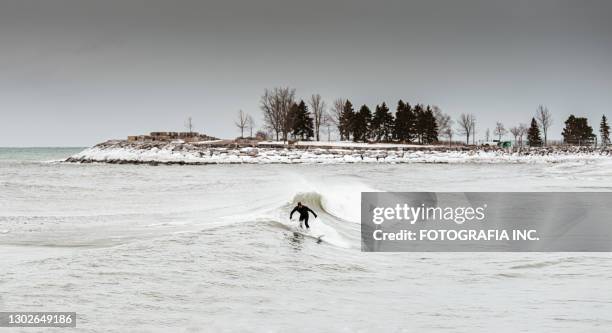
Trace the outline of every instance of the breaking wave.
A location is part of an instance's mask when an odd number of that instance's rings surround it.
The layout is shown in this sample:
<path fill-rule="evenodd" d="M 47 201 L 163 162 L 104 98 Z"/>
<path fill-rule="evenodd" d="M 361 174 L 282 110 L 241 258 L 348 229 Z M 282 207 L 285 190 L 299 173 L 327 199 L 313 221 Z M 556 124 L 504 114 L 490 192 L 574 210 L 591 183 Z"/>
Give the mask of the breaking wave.
<path fill-rule="evenodd" d="M 290 231 L 303 232 L 299 227 L 298 217 L 294 213 L 293 220 L 289 220 L 289 214 L 299 201 L 317 213 L 318 218 L 310 217 L 309 222 L 311 230 L 307 232 L 317 239 L 320 234 L 323 241 L 332 245 L 345 248 L 360 248 L 360 191 L 337 188 L 333 189 L 328 188 L 321 191 L 298 192 L 288 201 L 276 209 L 262 217 L 271 226 Z"/>

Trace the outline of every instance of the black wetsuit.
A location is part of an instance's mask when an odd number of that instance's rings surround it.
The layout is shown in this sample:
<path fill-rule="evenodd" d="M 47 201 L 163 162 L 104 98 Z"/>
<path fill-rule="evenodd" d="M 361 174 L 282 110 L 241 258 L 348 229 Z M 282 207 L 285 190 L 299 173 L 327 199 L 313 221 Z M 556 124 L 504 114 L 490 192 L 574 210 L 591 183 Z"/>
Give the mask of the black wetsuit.
<path fill-rule="evenodd" d="M 291 219 L 293 214 L 297 211 L 300 215 L 299 221 L 304 221 L 306 228 L 309 228 L 308 220 L 309 218 L 308 212 L 311 212 L 315 217 L 316 219 L 317 215 L 317 214 L 305 205 L 300 206 L 297 206 L 291 211 L 290 215 L 290 219 Z"/>

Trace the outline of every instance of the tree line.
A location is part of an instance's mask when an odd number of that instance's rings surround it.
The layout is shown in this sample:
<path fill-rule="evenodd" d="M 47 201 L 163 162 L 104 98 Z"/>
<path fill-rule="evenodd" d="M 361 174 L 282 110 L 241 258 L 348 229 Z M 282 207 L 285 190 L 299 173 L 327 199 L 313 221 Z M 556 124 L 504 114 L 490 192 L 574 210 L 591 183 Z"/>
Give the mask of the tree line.
<path fill-rule="evenodd" d="M 439 117 L 443 116 L 438 108 L 417 104 L 413 106 L 400 100 L 397 105 L 394 115 L 384 101 L 376 106 L 373 113 L 367 105 L 362 105 L 356 112 L 351 101 L 347 99 L 343 103 L 335 102 L 334 114 L 336 115 L 338 132 L 341 140 L 352 140 L 358 142 L 374 141 L 379 142 L 395 142 L 429 144 L 438 142 L 441 127 L 447 126 L 437 122 L 435 110 L 440 113 Z M 338 107 L 342 104 L 342 108 Z"/>
<path fill-rule="evenodd" d="M 509 131 L 514 137 L 514 141 L 516 145 L 523 146 L 523 139 L 526 134 L 527 145 L 533 147 L 548 146 L 548 132 L 553 122 L 553 118 L 551 113 L 546 106 L 540 105 L 536 110 L 536 114 L 532 118 L 529 126 L 523 124 L 510 128 Z M 563 138 L 563 143 L 571 145 L 591 145 L 596 143 L 597 137 L 594 133 L 593 128 L 588 125 L 588 119 L 584 117 L 576 117 L 572 113 L 565 122 L 565 126 L 561 134 Z M 601 146 L 607 146 L 610 142 L 609 127 L 606 116 L 603 114 L 600 124 L 600 142 Z M 497 122 L 493 133 L 498 137 L 498 141 L 501 141 L 503 136 L 508 132 L 501 122 Z M 489 141 L 489 131 L 487 128 L 486 137 L 486 141 Z"/>
<path fill-rule="evenodd" d="M 329 113 L 325 103 L 319 94 L 311 95 L 307 102 L 295 99 L 295 89 L 287 88 L 274 88 L 265 90 L 260 100 L 260 107 L 263 113 L 264 124 L 267 129 L 277 141 L 286 141 L 291 138 L 305 140 L 313 139 L 320 141 L 322 129 L 327 126 L 328 134 L 332 126 L 336 128 L 341 140 L 352 140 L 358 142 L 412 142 L 426 144 L 438 142 L 440 136 L 452 136 L 450 116 L 443 113 L 438 107 L 427 105 L 417 104 L 413 106 L 400 100 L 393 114 L 385 102 L 375 106 L 373 112 L 367 105 L 363 105 L 356 111 L 351 101 L 347 99 L 339 99 L 335 101 Z M 242 113 L 236 125 L 240 128 L 243 136 L 242 120 Z"/>
<path fill-rule="evenodd" d="M 329 140 L 331 128 L 334 127 L 342 140 L 351 140 L 357 142 L 393 142 L 427 144 L 438 143 L 444 138 L 451 144 L 454 133 L 463 136 L 466 144 L 476 144 L 476 118 L 473 114 L 463 113 L 457 118 L 456 129 L 452 118 L 435 105 L 411 104 L 400 99 L 393 113 L 384 101 L 375 106 L 373 111 L 366 104 L 356 108 L 349 99 L 336 99 L 329 109 L 319 94 L 313 94 L 306 101 L 296 98 L 295 89 L 287 87 L 279 87 L 265 90 L 260 100 L 265 129 L 278 141 L 286 141 L 290 139 L 313 140 L 320 141 L 322 131 L 326 127 Z M 549 130 L 553 122 L 553 116 L 546 106 L 539 105 L 529 125 L 520 124 L 507 130 L 501 122 L 497 122 L 493 132 L 497 142 L 501 142 L 504 136 L 509 132 L 514 136 L 515 145 L 523 146 L 523 139 L 526 135 L 526 144 L 530 146 L 547 146 Z M 592 143 L 596 137 L 586 118 L 570 115 L 566 121 L 562 134 L 565 144 L 579 145 Z M 245 128 L 250 126 L 252 138 L 253 118 L 240 111 L 236 125 L 241 131 L 242 138 Z M 601 120 L 600 127 L 601 144 L 605 145 L 610 143 L 607 119 L 604 114 Z M 489 142 L 491 138 L 490 129 L 485 130 L 485 141 Z"/>

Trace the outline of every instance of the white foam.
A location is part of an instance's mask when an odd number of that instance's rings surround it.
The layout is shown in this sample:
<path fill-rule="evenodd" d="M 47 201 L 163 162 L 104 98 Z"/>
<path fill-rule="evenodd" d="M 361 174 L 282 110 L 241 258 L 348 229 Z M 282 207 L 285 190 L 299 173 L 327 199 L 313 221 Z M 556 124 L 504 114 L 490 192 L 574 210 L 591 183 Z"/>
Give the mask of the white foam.
<path fill-rule="evenodd" d="M 349 248 L 350 244 L 332 227 L 327 224 L 324 219 L 316 218 L 313 224 L 311 221 L 310 226 L 311 232 L 315 237 L 319 237 L 322 235 L 321 239 L 333 245 L 345 248 Z"/>

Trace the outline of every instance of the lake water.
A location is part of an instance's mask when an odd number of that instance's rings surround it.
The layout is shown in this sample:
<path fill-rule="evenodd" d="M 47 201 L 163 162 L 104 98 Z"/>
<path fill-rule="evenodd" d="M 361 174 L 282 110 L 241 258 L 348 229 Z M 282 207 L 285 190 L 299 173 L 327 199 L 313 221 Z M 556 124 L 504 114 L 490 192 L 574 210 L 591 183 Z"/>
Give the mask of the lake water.
<path fill-rule="evenodd" d="M 612 168 L 599 162 L 573 162 L 553 164 L 447 165 L 442 164 L 364 165 L 254 165 L 166 166 L 88 164 L 70 164 L 57 162 L 81 149 L 54 148 L 0 149 L 0 311 L 77 311 L 79 332 L 136 331 L 227 331 L 306 332 L 327 331 L 512 332 L 523 331 L 554 332 L 612 332 L 612 253 L 361 253 L 359 234 L 360 191 L 610 191 L 612 187 Z M 319 219 L 311 220 L 314 231 L 326 234 L 324 243 L 292 232 L 298 222 L 287 220 L 290 209 L 300 200 L 318 212 Z"/>

